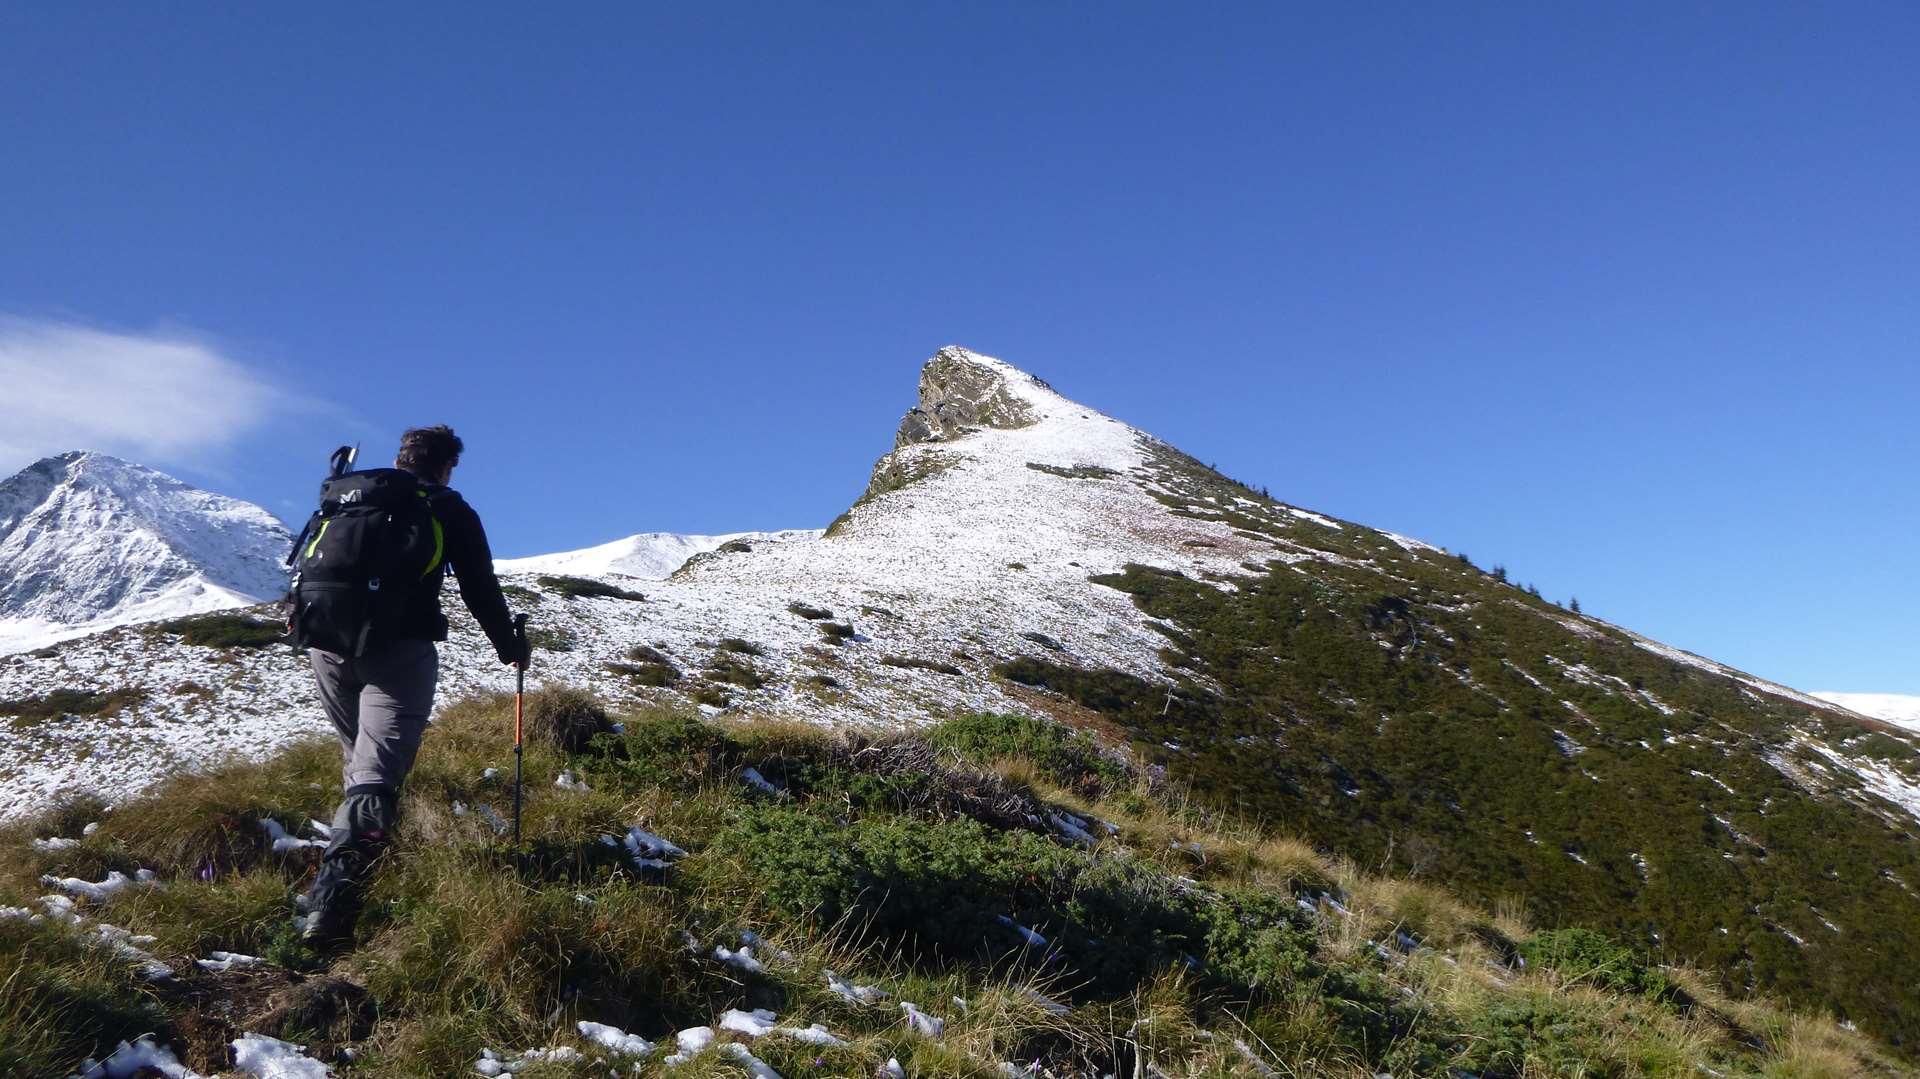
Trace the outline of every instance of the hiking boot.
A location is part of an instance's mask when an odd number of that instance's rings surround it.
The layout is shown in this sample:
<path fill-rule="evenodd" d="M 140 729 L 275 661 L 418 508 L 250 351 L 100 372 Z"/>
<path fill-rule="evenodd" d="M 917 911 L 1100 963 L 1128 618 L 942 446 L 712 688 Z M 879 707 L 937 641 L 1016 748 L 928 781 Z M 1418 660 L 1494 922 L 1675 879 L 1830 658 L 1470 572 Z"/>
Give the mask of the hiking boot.
<path fill-rule="evenodd" d="M 323 908 L 299 919 L 301 926 L 300 936 L 302 943 L 318 953 L 329 953 L 345 949 L 352 944 L 355 918 L 351 913 Z"/>

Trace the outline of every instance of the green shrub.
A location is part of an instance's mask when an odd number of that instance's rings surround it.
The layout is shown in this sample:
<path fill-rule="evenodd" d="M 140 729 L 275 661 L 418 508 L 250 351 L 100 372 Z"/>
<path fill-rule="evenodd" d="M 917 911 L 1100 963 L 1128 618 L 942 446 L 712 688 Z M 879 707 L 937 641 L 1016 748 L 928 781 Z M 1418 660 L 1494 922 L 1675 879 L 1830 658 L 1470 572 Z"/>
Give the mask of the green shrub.
<path fill-rule="evenodd" d="M 831 925 L 842 919 L 923 954 L 967 958 L 1003 951 L 1016 940 L 997 917 L 1013 913 L 1022 892 L 1031 904 L 1035 887 L 1051 891 L 1071 876 L 1082 856 L 1030 833 L 1002 831 L 968 819 L 930 822 L 908 818 L 882 818 L 844 827 L 829 816 L 787 806 L 765 806 L 745 814 L 716 840 L 716 846 L 741 856 L 762 883 L 765 898 L 788 915 Z"/>
<path fill-rule="evenodd" d="M 1299 982 L 1315 974 L 1317 967 L 1312 958 L 1316 941 L 1312 929 L 1299 923 L 1300 912 L 1289 895 L 1247 891 L 1222 894 L 1216 902 L 1198 901 L 1196 917 L 1205 928 L 1204 953 L 1214 974 L 1229 982 L 1252 989 L 1273 991 Z"/>
<path fill-rule="evenodd" d="M 967 818 L 933 821 L 912 817 L 878 816 L 841 823 L 825 799 L 814 806 L 763 805 L 745 813 L 715 840 L 715 848 L 745 861 L 763 896 L 788 915 L 890 942 L 922 960 L 963 961 L 1039 948 L 1062 968 L 1056 973 L 1103 996 L 1130 991 L 1157 972 L 1195 956 L 1203 977 L 1242 992 L 1281 988 L 1313 973 L 1313 932 L 1300 926 L 1289 896 L 1221 896 L 1188 888 L 1165 871 L 1125 855 L 1102 855 L 1066 846 L 1035 833 L 1008 830 Z M 1045 946 L 1028 941 L 1021 927 L 1048 938 Z"/>
<path fill-rule="evenodd" d="M 547 575 L 536 578 L 539 585 L 568 599 L 581 598 L 613 598 L 631 601 L 644 601 L 645 595 L 600 581 L 572 576 Z"/>
<path fill-rule="evenodd" d="M 944 722 L 927 733 L 926 741 L 937 748 L 952 750 L 975 765 L 986 766 L 999 759 L 1017 757 L 1033 762 L 1048 779 L 1070 788 L 1091 791 L 1110 790 L 1126 786 L 1133 780 L 1130 767 L 1083 735 L 1050 720 L 1010 714 L 976 713 Z"/>
<path fill-rule="evenodd" d="M 185 643 L 198 646 L 222 648 L 260 648 L 288 641 L 284 624 L 231 613 L 217 613 L 175 619 L 157 623 L 155 629 L 179 635 Z"/>
<path fill-rule="evenodd" d="M 728 637 L 717 642 L 716 647 L 719 651 L 742 655 L 758 657 L 764 655 L 764 650 L 759 646 L 742 638 Z"/>
<path fill-rule="evenodd" d="M 629 719 L 622 734 L 605 736 L 595 743 L 600 758 L 594 768 L 625 787 L 663 785 L 687 788 L 700 781 L 714 779 L 727 773 L 737 764 L 742 745 L 718 727 L 682 712 L 662 710 Z"/>
<path fill-rule="evenodd" d="M 825 620 L 834 618 L 834 613 L 830 610 L 824 608 L 816 607 L 797 601 L 787 606 L 790 612 L 804 619 L 813 620 Z"/>
<path fill-rule="evenodd" d="M 680 679 L 681 674 L 678 669 L 667 663 L 628 663 L 615 661 L 605 664 L 607 670 L 619 674 L 639 685 L 658 688 L 672 685 Z"/>
<path fill-rule="evenodd" d="M 1549 968 L 1567 980 L 1584 982 L 1616 991 L 1658 997 L 1667 993 L 1671 987 L 1667 977 L 1649 965 L 1639 953 L 1594 930 L 1580 927 L 1538 932 L 1520 943 L 1518 952 L 1528 963 Z"/>
<path fill-rule="evenodd" d="M 710 683 L 699 683 L 692 688 L 689 695 L 699 704 L 717 708 L 727 708 L 731 703 L 732 697 L 725 689 Z"/>
<path fill-rule="evenodd" d="M 1515 1077 L 1537 1075 L 1628 1075 L 1628 1071 L 1605 1058 L 1594 1022 L 1565 1002 L 1544 996 L 1526 995 L 1490 999 L 1483 1008 L 1462 1017 L 1464 1051 L 1456 1058 L 1455 1067 L 1485 1077 Z"/>
<path fill-rule="evenodd" d="M 520 585 L 508 583 L 501 585 L 501 591 L 507 598 L 530 604 L 541 602 L 542 596 L 537 592 Z"/>
<path fill-rule="evenodd" d="M 749 662 L 731 655 L 718 656 L 707 665 L 706 676 L 714 681 L 732 685 L 745 689 L 758 689 L 765 685 L 765 679 Z"/>
<path fill-rule="evenodd" d="M 956 676 L 965 674 L 962 669 L 952 664 L 918 657 L 891 655 L 885 655 L 879 660 L 882 664 L 898 668 L 926 670 L 932 672 Z"/>
<path fill-rule="evenodd" d="M 0 715 L 14 716 L 14 725 L 19 726 L 38 723 L 71 715 L 113 715 L 145 698 L 144 690 L 122 689 L 103 692 L 59 688 L 43 696 L 29 697 L 0 702 Z"/>
<path fill-rule="evenodd" d="M 1166 691 L 1129 674 L 1112 669 L 1083 669 L 1022 657 L 998 664 L 993 672 L 1016 683 L 1050 690 L 1093 710 L 1112 713 L 1124 713 L 1140 707 L 1159 704 Z"/>
<path fill-rule="evenodd" d="M 837 645 L 842 644 L 855 636 L 855 629 L 851 624 L 840 622 L 823 622 L 815 624 L 818 630 L 829 642 Z"/>

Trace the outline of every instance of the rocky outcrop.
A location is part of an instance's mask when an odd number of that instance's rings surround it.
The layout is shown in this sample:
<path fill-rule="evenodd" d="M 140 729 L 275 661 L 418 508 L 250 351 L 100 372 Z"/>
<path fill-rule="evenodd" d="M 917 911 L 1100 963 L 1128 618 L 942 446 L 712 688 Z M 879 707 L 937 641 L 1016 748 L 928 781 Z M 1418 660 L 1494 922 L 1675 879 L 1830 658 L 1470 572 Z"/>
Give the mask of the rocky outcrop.
<path fill-rule="evenodd" d="M 1023 400 L 1011 392 L 1001 371 L 976 360 L 968 350 L 952 346 L 942 349 L 924 365 L 919 381 L 919 403 L 905 415 L 896 436 L 895 449 L 918 443 L 945 441 L 980 427 L 1017 428 L 1032 425 L 1037 419 Z"/>

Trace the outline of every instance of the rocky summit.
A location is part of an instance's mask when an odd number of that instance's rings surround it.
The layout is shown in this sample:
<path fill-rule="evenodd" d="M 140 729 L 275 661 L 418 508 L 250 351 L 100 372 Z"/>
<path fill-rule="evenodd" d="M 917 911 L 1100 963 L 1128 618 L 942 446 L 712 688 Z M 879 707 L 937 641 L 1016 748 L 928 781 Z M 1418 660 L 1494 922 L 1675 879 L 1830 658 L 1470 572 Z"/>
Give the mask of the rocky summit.
<path fill-rule="evenodd" d="M 1825 1008 L 1897 1046 L 1920 1038 L 1920 994 L 1907 967 L 1920 942 L 1920 743 L 1912 733 L 1550 603 L 1444 549 L 1282 503 L 996 359 L 948 347 L 922 368 L 918 394 L 860 499 L 821 533 L 740 536 L 695 554 L 663 580 L 646 580 L 585 556 L 505 569 L 511 603 L 530 612 L 538 651 L 533 681 L 589 689 L 622 710 L 667 704 L 743 720 L 774 719 L 838 728 L 919 728 L 975 712 L 1050 717 L 1116 742 L 1202 803 L 1398 874 L 1442 881 L 1476 902 L 1519 904 L 1539 918 L 1591 925 L 1661 958 L 1714 968 L 1733 985 Z M 118 799 L 169 775 L 176 759 L 256 758 L 324 729 L 301 663 L 283 649 L 223 644 L 218 635 L 147 625 L 107 630 L 0 666 L 0 702 L 42 701 L 41 719 L 0 728 L 0 811 L 21 815 L 84 788 Z M 477 629 L 460 617 L 443 655 L 443 701 L 503 688 L 499 667 Z M 56 690 L 95 709 L 44 707 Z"/>

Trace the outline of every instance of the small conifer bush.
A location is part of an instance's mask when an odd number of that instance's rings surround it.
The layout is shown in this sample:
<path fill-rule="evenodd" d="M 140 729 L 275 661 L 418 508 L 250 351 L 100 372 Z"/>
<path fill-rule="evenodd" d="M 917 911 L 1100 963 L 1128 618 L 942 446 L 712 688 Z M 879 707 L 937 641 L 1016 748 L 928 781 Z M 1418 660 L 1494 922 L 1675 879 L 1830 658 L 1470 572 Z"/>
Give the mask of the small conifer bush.
<path fill-rule="evenodd" d="M 607 670 L 623 676 L 639 685 L 656 688 L 670 686 L 681 678 L 681 672 L 671 664 L 646 662 L 640 663 L 615 662 L 606 663 Z"/>
<path fill-rule="evenodd" d="M 204 647 L 227 648 L 260 648 L 286 641 L 285 625 L 233 613 L 216 613 L 170 620 L 156 624 L 159 630 L 179 635 L 185 643 Z"/>
<path fill-rule="evenodd" d="M 568 599 L 581 598 L 613 598 L 631 601 L 643 601 L 646 597 L 641 593 L 632 591 L 601 581 L 571 576 L 549 575 L 536 578 L 540 585 Z"/>
<path fill-rule="evenodd" d="M 897 668 L 916 669 L 956 676 L 965 674 L 962 669 L 952 664 L 920 657 L 889 655 L 881 657 L 881 663 Z"/>
<path fill-rule="evenodd" d="M 1670 983 L 1662 974 L 1651 968 L 1640 954 L 1599 932 L 1582 926 L 1536 933 L 1519 944 L 1519 953 L 1531 964 L 1554 969 L 1563 979 L 1589 983 L 1617 991 L 1657 997 L 1669 991 Z"/>
<path fill-rule="evenodd" d="M 1115 790 L 1129 785 L 1133 778 L 1130 767 L 1116 754 L 1104 750 L 1091 739 L 1057 723 L 1025 716 L 981 712 L 950 720 L 932 729 L 925 738 L 933 747 L 951 751 L 975 766 L 986 766 L 1000 759 L 1021 758 L 1033 762 L 1047 778 L 1069 788 Z"/>
<path fill-rule="evenodd" d="M 747 689 L 759 689 L 765 685 L 765 678 L 745 659 L 730 655 L 723 655 L 714 659 L 706 668 L 706 674 L 709 679 Z"/>
<path fill-rule="evenodd" d="M 15 726 L 55 719 L 69 715 L 111 715 L 144 698 L 143 691 L 125 689 L 103 692 L 62 688 L 43 695 L 0 701 L 0 715 L 14 716 Z"/>

